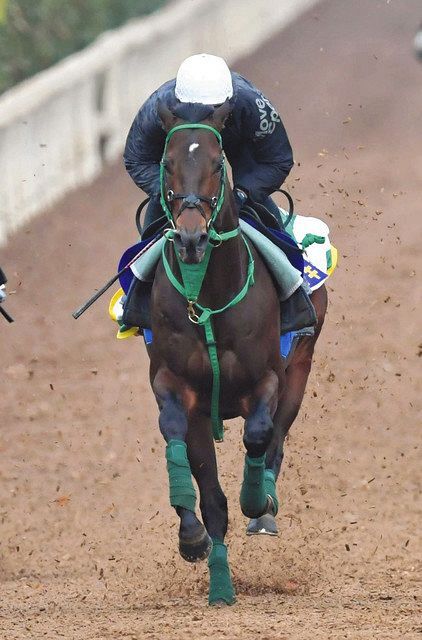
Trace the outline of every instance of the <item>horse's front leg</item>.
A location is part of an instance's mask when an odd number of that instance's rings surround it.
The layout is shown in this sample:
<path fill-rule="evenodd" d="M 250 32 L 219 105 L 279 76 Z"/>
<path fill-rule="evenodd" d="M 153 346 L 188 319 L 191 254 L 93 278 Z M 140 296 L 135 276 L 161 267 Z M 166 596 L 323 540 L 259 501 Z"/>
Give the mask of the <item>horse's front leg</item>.
<path fill-rule="evenodd" d="M 273 420 L 274 426 L 273 435 L 266 453 L 266 459 L 265 480 L 267 493 L 271 498 L 271 504 L 268 512 L 261 517 L 252 519 L 247 528 L 247 535 L 258 534 L 262 533 L 276 536 L 278 532 L 275 517 L 278 511 L 279 503 L 276 491 L 276 485 L 284 455 L 284 441 L 291 426 L 296 418 L 301 406 L 309 374 L 311 369 L 315 345 L 322 328 L 327 307 L 327 296 L 325 287 L 322 287 L 312 294 L 311 299 L 316 309 L 318 321 L 314 336 L 302 338 L 297 346 L 291 362 L 286 371 L 286 377 L 278 407 Z"/>
<path fill-rule="evenodd" d="M 275 371 L 270 370 L 263 378 L 257 386 L 251 399 L 246 401 L 248 411 L 246 416 L 243 441 L 247 452 L 245 459 L 244 474 L 240 497 L 241 508 L 244 515 L 250 518 L 257 518 L 267 511 L 268 503 L 268 493 L 266 489 L 265 471 L 266 467 L 266 451 L 273 436 L 273 417 L 277 407 L 279 390 L 279 378 Z"/>
<path fill-rule="evenodd" d="M 200 495 L 200 505 L 203 521 L 212 540 L 213 545 L 208 561 L 210 578 L 209 597 L 209 604 L 233 604 L 235 600 L 235 591 L 232 583 L 228 559 L 228 551 L 224 541 L 228 525 L 227 499 L 223 492 L 218 479 L 217 465 L 210 418 L 203 415 L 195 415 L 190 418 L 187 441 L 189 458 L 193 474 L 198 484 Z"/>
<path fill-rule="evenodd" d="M 191 469 L 188 457 L 186 439 L 188 428 L 186 401 L 183 391 L 183 384 L 168 368 L 160 368 L 152 381 L 152 387 L 160 410 L 159 419 L 160 430 L 167 444 L 166 451 L 167 468 L 169 479 L 170 503 L 175 509 L 180 519 L 179 538 L 179 551 L 183 558 L 190 562 L 194 562 L 205 559 L 211 550 L 211 540 L 205 528 L 195 515 L 196 495 L 192 480 Z"/>

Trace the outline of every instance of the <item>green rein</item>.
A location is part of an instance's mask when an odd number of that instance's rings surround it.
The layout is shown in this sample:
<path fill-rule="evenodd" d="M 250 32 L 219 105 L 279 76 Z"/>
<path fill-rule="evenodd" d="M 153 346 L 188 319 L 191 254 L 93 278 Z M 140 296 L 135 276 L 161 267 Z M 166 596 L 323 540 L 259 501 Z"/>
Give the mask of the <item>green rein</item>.
<path fill-rule="evenodd" d="M 222 142 L 220 133 L 211 126 L 198 123 L 178 125 L 168 132 L 160 168 L 161 194 L 161 204 L 166 215 L 173 228 L 166 231 L 164 235 L 167 241 L 163 244 L 162 255 L 163 265 L 167 276 L 173 286 L 187 300 L 187 311 L 189 319 L 194 323 L 204 327 L 206 343 L 213 375 L 211 403 L 211 420 L 214 439 L 222 442 L 224 434 L 223 425 L 219 411 L 220 385 L 220 369 L 216 343 L 212 323 L 212 317 L 233 307 L 245 297 L 249 289 L 254 283 L 254 261 L 249 245 L 243 235 L 241 236 L 248 252 L 248 264 L 246 280 L 242 288 L 236 296 L 224 306 L 218 309 L 212 309 L 202 306 L 198 301 L 199 296 L 208 266 L 212 250 L 217 247 L 223 242 L 235 237 L 240 234 L 240 227 L 227 232 L 217 232 L 213 226 L 215 220 L 223 205 L 226 174 L 225 164 L 223 162 L 219 196 L 209 223 L 209 240 L 203 260 L 196 264 L 186 264 L 176 255 L 182 278 L 182 283 L 177 279 L 171 269 L 166 253 L 166 247 L 173 238 L 174 234 L 174 222 L 165 198 L 165 170 L 164 163 L 168 142 L 175 132 L 184 129 L 205 129 L 211 131 L 217 138 L 222 149 Z M 211 243 L 215 240 L 217 245 Z"/>

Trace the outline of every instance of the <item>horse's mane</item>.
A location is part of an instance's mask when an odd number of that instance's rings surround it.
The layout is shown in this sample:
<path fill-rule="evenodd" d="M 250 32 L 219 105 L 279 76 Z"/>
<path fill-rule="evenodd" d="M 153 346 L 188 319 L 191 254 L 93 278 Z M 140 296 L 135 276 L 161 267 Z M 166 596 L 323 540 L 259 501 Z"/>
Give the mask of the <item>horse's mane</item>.
<path fill-rule="evenodd" d="M 177 101 L 169 107 L 173 114 L 187 122 L 194 123 L 198 123 L 206 119 L 211 117 L 214 112 L 214 105 L 206 105 L 198 103 L 184 103 Z"/>
<path fill-rule="evenodd" d="M 172 104 L 169 105 L 169 109 L 173 114 L 189 123 L 199 123 L 207 119 L 212 119 L 214 112 L 220 105 L 207 105 L 199 103 L 184 103 L 177 100 Z M 230 101 L 232 109 L 234 105 L 234 101 L 232 98 Z"/>

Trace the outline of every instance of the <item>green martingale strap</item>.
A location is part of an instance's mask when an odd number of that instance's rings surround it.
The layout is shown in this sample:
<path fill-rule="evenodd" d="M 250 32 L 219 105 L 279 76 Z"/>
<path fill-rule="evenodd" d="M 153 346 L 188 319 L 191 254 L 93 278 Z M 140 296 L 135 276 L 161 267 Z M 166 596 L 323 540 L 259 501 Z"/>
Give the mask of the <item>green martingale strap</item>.
<path fill-rule="evenodd" d="M 167 258 L 165 244 L 163 245 L 162 254 L 163 265 L 167 276 L 178 292 L 185 297 L 188 303 L 187 308 L 189 318 L 194 324 L 204 325 L 205 337 L 213 375 L 211 403 L 211 417 L 214 440 L 223 441 L 223 424 L 219 414 L 220 380 L 220 370 L 216 343 L 212 325 L 212 316 L 222 313 L 240 302 L 246 295 L 249 289 L 254 283 L 254 260 L 248 243 L 244 236 L 242 235 L 248 254 L 248 266 L 246 279 L 244 285 L 237 295 L 224 306 L 218 309 L 212 309 L 203 306 L 197 302 L 208 265 L 213 245 L 209 242 L 203 260 L 197 264 L 185 264 L 176 255 L 181 273 L 183 284 L 179 282 L 173 273 Z M 238 234 L 239 228 L 233 231 L 219 234 L 223 240 Z"/>
<path fill-rule="evenodd" d="M 192 481 L 191 470 L 187 455 L 187 446 L 185 442 L 177 440 L 170 440 L 167 445 L 166 452 L 167 467 L 169 479 L 170 501 L 171 506 L 176 507 L 183 507 L 191 511 L 195 512 L 196 494 Z"/>
<path fill-rule="evenodd" d="M 211 416 L 213 435 L 214 439 L 218 442 L 222 442 L 224 438 L 224 426 L 219 414 L 220 380 L 220 369 L 216 344 L 211 321 L 209 318 L 204 324 L 205 338 L 213 374 L 213 379 L 211 401 Z"/>

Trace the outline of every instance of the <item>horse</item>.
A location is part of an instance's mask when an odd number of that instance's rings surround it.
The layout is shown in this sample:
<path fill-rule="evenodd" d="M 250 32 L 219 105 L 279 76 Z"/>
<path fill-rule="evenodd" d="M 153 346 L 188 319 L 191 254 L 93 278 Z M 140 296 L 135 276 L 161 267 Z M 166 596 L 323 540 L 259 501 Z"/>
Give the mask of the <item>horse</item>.
<path fill-rule="evenodd" d="M 244 420 L 243 442 L 245 449 L 244 474 L 240 494 L 240 508 L 247 518 L 274 517 L 278 509 L 276 482 L 282 462 L 284 440 L 300 408 L 311 366 L 314 347 L 322 327 L 327 306 L 327 295 L 324 285 L 313 293 L 311 298 L 316 311 L 317 323 L 314 336 L 302 337 L 286 370 L 280 355 L 280 308 L 276 287 L 261 257 L 240 231 L 238 210 L 226 172 L 221 134 L 230 106 L 225 102 L 201 123 L 187 123 L 176 116 L 163 104 L 158 104 L 158 112 L 167 137 L 161 164 L 161 203 L 169 221 L 162 257 L 157 267 L 151 294 L 151 323 L 153 340 L 148 349 L 150 360 L 150 382 L 159 410 L 159 428 L 165 441 L 171 505 L 179 517 L 179 552 L 186 561 L 193 562 L 209 558 L 209 605 L 232 605 L 236 600 L 225 541 L 228 524 L 227 500 L 219 483 L 213 436 L 222 420 L 241 416 Z M 196 514 L 196 496 L 192 474 L 199 488 L 202 523 Z"/>

